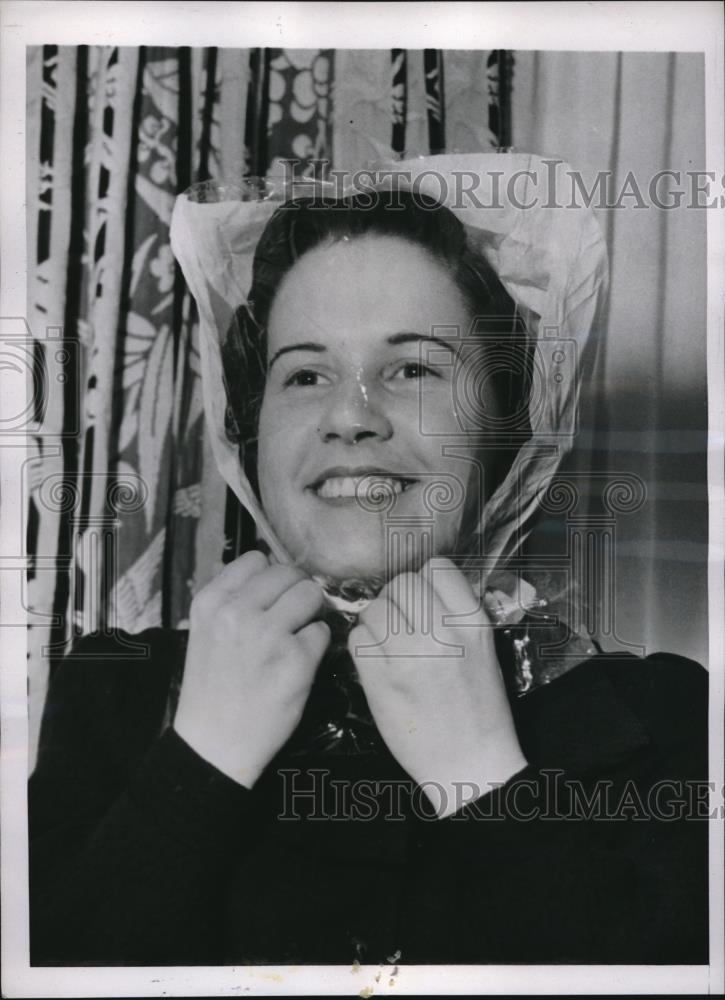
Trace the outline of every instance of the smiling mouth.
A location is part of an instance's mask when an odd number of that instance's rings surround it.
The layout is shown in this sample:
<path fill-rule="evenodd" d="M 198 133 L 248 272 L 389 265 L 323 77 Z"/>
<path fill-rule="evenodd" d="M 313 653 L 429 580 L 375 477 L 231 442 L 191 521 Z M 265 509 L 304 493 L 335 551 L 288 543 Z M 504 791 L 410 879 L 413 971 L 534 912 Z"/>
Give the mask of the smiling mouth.
<path fill-rule="evenodd" d="M 350 500 L 372 498 L 384 491 L 386 494 L 400 495 L 416 483 L 416 479 L 380 472 L 368 471 L 347 475 L 325 475 L 310 485 L 309 489 L 322 500 Z"/>

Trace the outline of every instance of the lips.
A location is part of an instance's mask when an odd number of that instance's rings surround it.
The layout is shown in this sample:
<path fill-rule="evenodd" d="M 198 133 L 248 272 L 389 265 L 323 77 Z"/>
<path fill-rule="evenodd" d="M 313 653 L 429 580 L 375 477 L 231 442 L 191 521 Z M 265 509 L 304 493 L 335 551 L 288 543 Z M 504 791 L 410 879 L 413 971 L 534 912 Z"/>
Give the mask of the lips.
<path fill-rule="evenodd" d="M 351 468 L 336 467 L 324 471 L 307 487 L 320 498 L 327 500 L 351 500 L 378 491 L 384 490 L 397 495 L 403 492 L 416 482 L 415 478 L 402 476 L 386 469 L 376 468 Z"/>

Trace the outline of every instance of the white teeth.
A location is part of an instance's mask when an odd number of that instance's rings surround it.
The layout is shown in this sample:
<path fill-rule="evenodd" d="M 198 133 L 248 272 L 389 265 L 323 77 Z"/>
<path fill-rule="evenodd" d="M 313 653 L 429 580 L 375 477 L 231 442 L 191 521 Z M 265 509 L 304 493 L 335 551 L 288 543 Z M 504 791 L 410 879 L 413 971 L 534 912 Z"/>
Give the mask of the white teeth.
<path fill-rule="evenodd" d="M 366 486 L 362 492 L 367 493 L 373 493 L 382 486 L 385 489 L 389 489 L 396 494 L 402 493 L 405 487 L 402 480 L 390 477 L 368 475 L 363 477 L 334 477 L 324 480 L 316 489 L 317 495 L 324 499 L 353 498 L 360 495 L 359 486 L 363 481 L 367 480 Z"/>

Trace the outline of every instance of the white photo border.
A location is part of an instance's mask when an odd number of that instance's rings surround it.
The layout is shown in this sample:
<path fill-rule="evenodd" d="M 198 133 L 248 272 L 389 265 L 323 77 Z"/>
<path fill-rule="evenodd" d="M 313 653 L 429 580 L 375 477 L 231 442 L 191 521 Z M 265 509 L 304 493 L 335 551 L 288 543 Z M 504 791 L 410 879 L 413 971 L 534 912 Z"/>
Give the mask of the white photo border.
<path fill-rule="evenodd" d="M 691 51 L 704 53 L 706 85 L 706 168 L 721 177 L 725 169 L 723 150 L 723 26 L 720 2 L 660 3 L 319 3 L 65 2 L 6 0 L 1 6 L 0 121 L 2 156 L 0 194 L 0 330 L 16 326 L 26 316 L 25 159 L 25 46 L 47 44 L 319 47 L 346 48 L 353 37 L 357 48 L 460 48 L 464 38 L 467 48 L 576 51 Z M 89 968 L 43 968 L 29 967 L 27 877 L 27 644 L 22 597 L 23 562 L 17 555 L 17 529 L 26 525 L 18 487 L 26 449 L 21 440 L 3 441 L 0 453 L 2 508 L 0 551 L 2 750 L 0 758 L 3 997 L 306 995 L 376 995 L 524 993 L 553 994 L 722 993 L 725 989 L 723 966 L 724 917 L 722 817 L 714 822 L 710 839 L 711 879 L 710 966 L 401 966 L 392 986 L 376 966 Z M 725 238 L 722 207 L 707 213 L 707 271 L 709 450 L 708 469 L 709 519 L 710 777 L 717 790 L 723 787 L 724 623 L 723 553 L 725 549 L 723 442 L 725 435 L 725 350 L 723 341 Z M 0 416 L 22 412 L 25 382 L 10 382 L 0 402 Z"/>

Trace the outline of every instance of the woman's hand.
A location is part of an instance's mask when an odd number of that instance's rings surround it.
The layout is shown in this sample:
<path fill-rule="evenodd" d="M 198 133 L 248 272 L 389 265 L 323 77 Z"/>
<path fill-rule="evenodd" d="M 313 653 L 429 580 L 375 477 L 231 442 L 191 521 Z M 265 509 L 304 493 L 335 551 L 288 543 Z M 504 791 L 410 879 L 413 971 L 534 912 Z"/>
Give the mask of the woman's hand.
<path fill-rule="evenodd" d="M 194 597 L 190 615 L 190 633 L 181 692 L 173 728 L 196 752 L 234 780 L 250 789 L 273 757 L 290 736 L 301 716 L 316 670 L 330 639 L 327 624 L 313 620 L 323 606 L 322 588 L 294 566 L 272 565 L 264 554 L 252 550 L 234 561 Z"/>
<path fill-rule="evenodd" d="M 350 635 L 349 646 L 374 717 L 385 742 L 402 767 L 426 791 L 440 817 L 454 813 L 465 803 L 489 791 L 493 784 L 505 782 L 527 765 L 519 744 L 494 647 L 493 629 L 465 577 L 449 560 L 439 559 L 430 562 L 418 573 L 403 574 L 393 579 L 361 614 L 359 623 Z M 457 616 L 456 624 L 444 624 L 444 616 Z"/>

